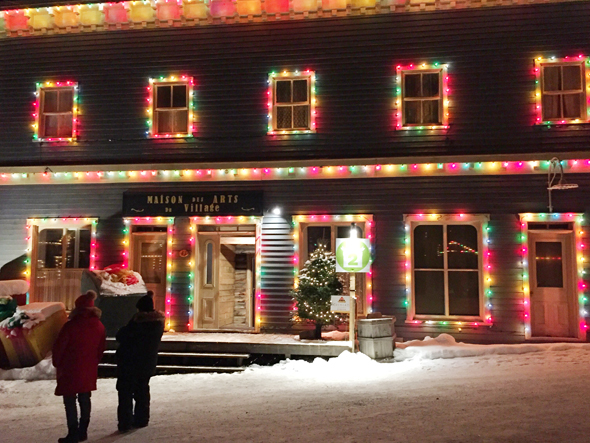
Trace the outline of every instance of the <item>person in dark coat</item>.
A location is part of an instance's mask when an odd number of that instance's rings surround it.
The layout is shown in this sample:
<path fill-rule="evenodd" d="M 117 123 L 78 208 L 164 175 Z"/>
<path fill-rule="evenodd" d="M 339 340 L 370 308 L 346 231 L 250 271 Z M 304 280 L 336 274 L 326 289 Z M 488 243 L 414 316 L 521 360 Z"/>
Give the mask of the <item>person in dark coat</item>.
<path fill-rule="evenodd" d="M 67 436 L 58 440 L 61 443 L 74 443 L 87 440 L 87 431 L 90 420 L 91 400 L 91 391 L 97 390 L 97 379 L 98 365 L 101 359 L 105 348 L 106 338 L 105 329 L 100 320 L 101 311 L 93 305 L 97 295 L 95 291 L 89 291 L 76 299 L 75 306 L 71 313 L 68 321 L 61 330 L 53 346 L 52 355 L 53 364 L 56 368 L 57 384 L 55 395 L 62 396 L 65 407 L 68 431 Z M 80 406 L 80 418 L 79 423 L 76 398 Z"/>
<path fill-rule="evenodd" d="M 118 417 L 118 428 L 120 432 L 127 432 L 132 427 L 144 427 L 148 425 L 150 408 L 150 397 L 149 382 L 156 369 L 158 354 L 158 348 L 163 334 L 165 317 L 162 313 L 154 310 L 153 292 L 148 290 L 148 295 L 141 298 L 136 305 L 138 311 L 126 326 L 122 327 L 117 333 L 116 338 L 119 343 L 117 351 L 117 386 L 119 402 L 117 413 Z M 135 400 L 135 406 L 133 409 L 133 400 Z"/>

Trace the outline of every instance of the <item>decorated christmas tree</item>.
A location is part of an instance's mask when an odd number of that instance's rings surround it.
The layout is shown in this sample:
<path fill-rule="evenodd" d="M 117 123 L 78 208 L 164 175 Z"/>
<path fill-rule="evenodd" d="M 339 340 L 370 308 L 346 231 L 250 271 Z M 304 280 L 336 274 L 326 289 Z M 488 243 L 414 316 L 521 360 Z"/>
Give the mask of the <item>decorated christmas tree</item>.
<path fill-rule="evenodd" d="M 315 338 L 321 339 L 321 325 L 330 324 L 336 319 L 337 315 L 331 311 L 331 296 L 342 294 L 343 286 L 336 272 L 336 260 L 334 254 L 326 250 L 325 246 L 320 244 L 316 250 L 311 253 L 299 274 L 299 285 L 292 293 L 296 304 L 296 316 L 304 320 L 311 320 L 315 322 Z"/>

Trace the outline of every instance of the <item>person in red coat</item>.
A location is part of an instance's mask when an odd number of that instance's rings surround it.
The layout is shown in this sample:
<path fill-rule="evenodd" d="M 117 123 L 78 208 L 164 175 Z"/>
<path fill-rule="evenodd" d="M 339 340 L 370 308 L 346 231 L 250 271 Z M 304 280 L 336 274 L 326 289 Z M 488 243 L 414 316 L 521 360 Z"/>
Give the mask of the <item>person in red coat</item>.
<path fill-rule="evenodd" d="M 100 320 L 101 311 L 93 305 L 97 295 L 94 291 L 89 291 L 76 299 L 75 306 L 70 315 L 69 320 L 62 328 L 54 344 L 52 356 L 53 364 L 56 368 L 57 378 L 57 386 L 54 394 L 63 397 L 66 413 L 68 432 L 67 436 L 57 441 L 61 443 L 74 443 L 87 440 L 87 431 L 90 419 L 91 398 L 91 391 L 97 390 L 97 379 L 98 365 L 105 349 L 106 337 L 105 329 Z M 79 423 L 76 398 L 80 406 L 80 418 Z"/>

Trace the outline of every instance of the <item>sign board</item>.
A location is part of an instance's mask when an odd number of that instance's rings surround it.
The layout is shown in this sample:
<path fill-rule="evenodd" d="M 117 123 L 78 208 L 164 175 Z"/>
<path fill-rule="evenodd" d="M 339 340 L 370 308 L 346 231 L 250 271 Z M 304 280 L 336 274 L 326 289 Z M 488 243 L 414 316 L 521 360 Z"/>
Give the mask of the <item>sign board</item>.
<path fill-rule="evenodd" d="M 368 239 L 356 238 L 336 238 L 336 272 L 362 273 L 366 273 L 370 271 L 371 258 L 370 243 Z"/>
<path fill-rule="evenodd" d="M 263 195 L 261 191 L 229 191 L 219 192 L 126 192 L 123 196 L 123 216 L 130 217 L 135 216 L 139 217 L 156 216 L 171 217 L 176 216 L 240 216 L 263 215 Z"/>
<path fill-rule="evenodd" d="M 338 295 L 336 296 L 331 296 L 331 312 L 345 312 L 347 313 L 351 311 L 351 304 L 350 302 L 351 296 Z"/>

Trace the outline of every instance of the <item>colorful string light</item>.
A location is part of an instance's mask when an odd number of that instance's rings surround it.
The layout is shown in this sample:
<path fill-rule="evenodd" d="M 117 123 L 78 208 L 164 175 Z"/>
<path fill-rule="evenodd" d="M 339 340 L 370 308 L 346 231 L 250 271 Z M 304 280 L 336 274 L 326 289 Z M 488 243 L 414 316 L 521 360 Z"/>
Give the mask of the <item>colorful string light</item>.
<path fill-rule="evenodd" d="M 465 214 L 433 214 L 414 214 L 405 216 L 405 226 L 404 251 L 405 259 L 404 264 L 406 279 L 406 299 L 404 303 L 407 313 L 406 323 L 419 325 L 423 324 L 441 326 L 456 326 L 460 332 L 465 327 L 478 327 L 482 325 L 493 326 L 493 318 L 491 314 L 493 307 L 491 301 L 492 297 L 491 258 L 490 246 L 491 242 L 490 236 L 489 216 Z M 415 312 L 413 288 L 412 231 L 412 226 L 417 223 L 434 224 L 451 223 L 449 222 L 468 224 L 481 223 L 482 245 L 482 255 L 483 259 L 479 270 L 482 274 L 480 281 L 484 283 L 480 293 L 483 298 L 483 312 L 475 319 L 455 319 L 462 316 L 451 316 L 447 319 L 442 320 L 418 319 Z"/>
<path fill-rule="evenodd" d="M 578 280 L 577 285 L 577 301 L 579 325 L 579 339 L 585 340 L 588 327 L 586 320 L 587 315 L 586 308 L 588 301 L 586 294 L 586 283 L 584 279 L 585 273 L 585 262 L 584 251 L 586 247 L 583 237 L 584 236 L 583 225 L 584 221 L 583 214 L 575 213 L 527 213 L 520 214 L 522 267 L 523 291 L 524 298 L 523 301 L 524 309 L 523 316 L 525 336 L 526 340 L 532 338 L 531 319 L 530 268 L 535 263 L 529 263 L 528 257 L 529 253 L 528 238 L 528 222 L 543 222 L 547 223 L 556 222 L 562 222 L 573 223 L 573 229 L 575 233 L 576 252 L 575 255 Z"/>
<path fill-rule="evenodd" d="M 551 161 L 541 160 L 520 161 L 454 162 L 446 163 L 428 163 L 398 164 L 330 165 L 328 160 L 322 166 L 310 166 L 306 164 L 295 166 L 275 166 L 248 168 L 242 168 L 235 165 L 213 169 L 198 169 L 112 170 L 71 171 L 68 167 L 53 166 L 50 172 L 31 167 L 6 167 L 5 171 L 0 170 L 0 185 L 24 185 L 73 183 L 96 184 L 125 183 L 150 183 L 246 181 L 302 180 L 360 178 L 372 178 L 438 176 L 510 175 L 533 174 L 546 174 Z M 565 172 L 576 173 L 590 173 L 590 159 L 561 160 Z"/>

